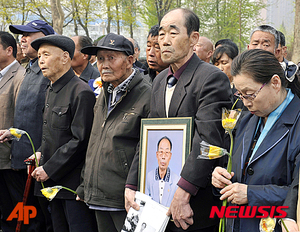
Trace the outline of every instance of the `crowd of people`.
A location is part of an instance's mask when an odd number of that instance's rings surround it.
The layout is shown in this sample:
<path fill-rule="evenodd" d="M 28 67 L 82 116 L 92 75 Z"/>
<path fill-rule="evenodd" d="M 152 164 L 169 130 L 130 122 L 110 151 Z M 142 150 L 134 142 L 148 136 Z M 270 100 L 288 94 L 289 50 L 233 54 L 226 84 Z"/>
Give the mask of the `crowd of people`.
<path fill-rule="evenodd" d="M 173 151 L 170 139 L 164 136 L 157 144 L 158 167 L 151 172 L 148 194 L 162 204 L 164 194 L 170 194 L 168 187 L 172 184 L 171 196 L 165 204 L 169 207 L 168 214 L 172 218 L 166 227 L 166 232 L 185 231 L 214 232 L 218 230 L 219 218 L 209 218 L 213 206 L 221 207 L 223 199 L 227 199 L 231 206 L 289 206 L 282 224 L 276 222 L 274 232 L 285 231 L 284 224 L 291 231 L 298 231 L 296 207 L 298 199 L 300 152 L 300 112 L 298 108 L 300 101 L 299 66 L 288 60 L 284 35 L 268 24 L 256 27 L 249 36 L 249 44 L 246 51 L 240 52 L 236 44 L 229 39 L 218 40 L 215 44 L 208 38 L 199 35 L 199 19 L 195 13 L 187 9 L 179 8 L 166 13 L 159 24 L 152 27 L 147 37 L 146 64 L 139 61 L 140 48 L 136 40 L 112 33 L 106 35 L 94 44 L 88 36 L 79 35 L 71 38 L 56 34 L 51 26 L 41 20 L 34 20 L 25 25 L 9 25 L 10 33 L 0 31 L 0 102 L 1 106 L 0 127 L 0 202 L 1 228 L 3 232 L 15 232 L 19 219 L 7 220 L 18 202 L 34 206 L 38 214 L 27 224 L 23 223 L 18 231 L 33 232 L 75 232 L 80 231 L 121 232 L 129 207 L 139 210 L 139 206 L 134 200 L 138 186 L 140 150 L 140 127 L 142 118 L 193 117 L 194 127 L 192 134 L 191 149 L 179 176 L 172 174 L 168 166 Z M 235 129 L 231 174 L 226 171 L 227 159 L 198 159 L 201 141 L 227 149 L 230 143 L 221 122 L 223 107 L 230 109 L 236 100 L 235 108 L 240 108 L 243 112 Z M 226 219 L 226 231 L 243 232 L 260 231 L 260 218 L 242 218 Z M 48 201 L 40 192 L 43 187 L 63 186 L 52 201 Z M 30 140 L 25 136 L 16 139 L 9 128 L 15 128 L 28 132 L 37 151 L 34 156 Z M 38 159 L 32 172 L 28 173 L 26 161 Z M 18 44 L 11 33 L 21 35 L 20 46 L 22 54 L 18 55 Z M 35 183 L 28 187 L 26 183 L 32 177 Z M 78 193 L 69 192 L 66 187 Z M 148 231 L 145 224 L 142 231 Z"/>

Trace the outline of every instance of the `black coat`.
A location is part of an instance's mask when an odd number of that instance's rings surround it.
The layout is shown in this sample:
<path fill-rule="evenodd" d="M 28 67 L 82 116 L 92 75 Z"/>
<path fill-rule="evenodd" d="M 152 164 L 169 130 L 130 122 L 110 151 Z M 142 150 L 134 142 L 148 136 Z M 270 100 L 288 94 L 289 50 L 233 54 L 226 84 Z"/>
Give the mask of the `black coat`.
<path fill-rule="evenodd" d="M 80 176 L 82 167 L 85 159 L 86 151 L 93 121 L 93 109 L 95 102 L 95 96 L 90 87 L 76 76 L 71 68 L 70 70 L 59 79 L 51 86 L 47 88 L 43 120 L 42 144 L 39 150 L 42 154 L 40 164 L 51 179 L 44 182 L 45 187 L 51 187 L 56 185 L 60 185 L 75 190 L 80 183 Z M 61 190 L 56 197 L 63 199 L 75 199 L 75 195 L 69 191 Z M 41 183 L 36 183 L 35 194 L 40 195 Z"/>

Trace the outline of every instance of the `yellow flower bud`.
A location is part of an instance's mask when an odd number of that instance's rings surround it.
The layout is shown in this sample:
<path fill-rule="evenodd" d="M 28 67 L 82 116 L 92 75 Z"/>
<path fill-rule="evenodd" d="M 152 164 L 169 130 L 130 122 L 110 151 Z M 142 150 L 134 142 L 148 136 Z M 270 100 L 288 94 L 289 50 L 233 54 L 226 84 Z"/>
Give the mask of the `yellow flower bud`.
<path fill-rule="evenodd" d="M 61 187 L 57 186 L 53 186 L 55 187 L 49 187 L 41 189 L 42 194 L 50 201 L 56 196 L 59 191 L 60 191 Z"/>
<path fill-rule="evenodd" d="M 15 128 L 10 128 L 9 130 L 11 134 L 19 139 L 20 139 L 22 135 L 26 133 L 25 131 Z"/>

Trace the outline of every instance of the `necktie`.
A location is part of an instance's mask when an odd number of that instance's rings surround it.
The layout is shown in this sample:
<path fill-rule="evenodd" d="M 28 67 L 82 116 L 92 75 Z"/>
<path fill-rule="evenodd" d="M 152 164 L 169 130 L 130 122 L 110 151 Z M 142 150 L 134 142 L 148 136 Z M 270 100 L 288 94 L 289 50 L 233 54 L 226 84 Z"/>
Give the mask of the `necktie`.
<path fill-rule="evenodd" d="M 177 79 L 173 76 L 171 76 L 168 80 L 167 86 L 169 87 L 167 88 L 170 88 L 174 86 L 177 82 Z"/>

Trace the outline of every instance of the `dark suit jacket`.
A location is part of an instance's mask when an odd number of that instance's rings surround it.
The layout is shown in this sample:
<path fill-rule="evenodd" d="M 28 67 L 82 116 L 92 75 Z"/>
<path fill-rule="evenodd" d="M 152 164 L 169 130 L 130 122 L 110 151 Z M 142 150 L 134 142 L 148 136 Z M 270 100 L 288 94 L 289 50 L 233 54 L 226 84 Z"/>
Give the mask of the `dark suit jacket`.
<path fill-rule="evenodd" d="M 232 106 L 230 85 L 228 77 L 221 71 L 217 68 L 200 60 L 194 53 L 192 58 L 180 77 L 175 88 L 170 104 L 168 117 L 194 117 L 194 132 L 191 151 L 181 172 L 181 177 L 197 187 L 199 189 L 197 194 L 191 198 L 190 202 L 194 213 L 194 224 L 187 230 L 194 230 L 214 225 L 218 223 L 218 219 L 209 219 L 209 214 L 212 206 L 220 203 L 218 199 L 213 197 L 211 183 L 211 174 L 214 168 L 217 164 L 218 160 L 212 160 L 196 159 L 200 152 L 200 142 L 203 140 L 211 144 L 222 147 L 224 146 L 224 130 L 221 124 L 222 107 L 228 108 Z M 165 106 L 165 93 L 167 82 L 167 77 L 168 69 L 163 71 L 154 79 L 150 107 L 150 117 L 155 118 L 162 118 L 166 117 Z M 132 166 L 127 183 L 129 185 L 133 185 L 137 183 L 137 178 L 138 156 L 137 156 Z"/>
<path fill-rule="evenodd" d="M 15 106 L 18 92 L 21 84 L 23 80 L 25 72 L 25 69 L 17 62 L 10 67 L 3 77 L 0 82 L 0 107 L 1 111 L 0 118 L 0 129 L 7 129 L 13 126 Z M 9 148 L 3 144 L 0 144 L 0 169 L 11 169 L 11 153 Z"/>

